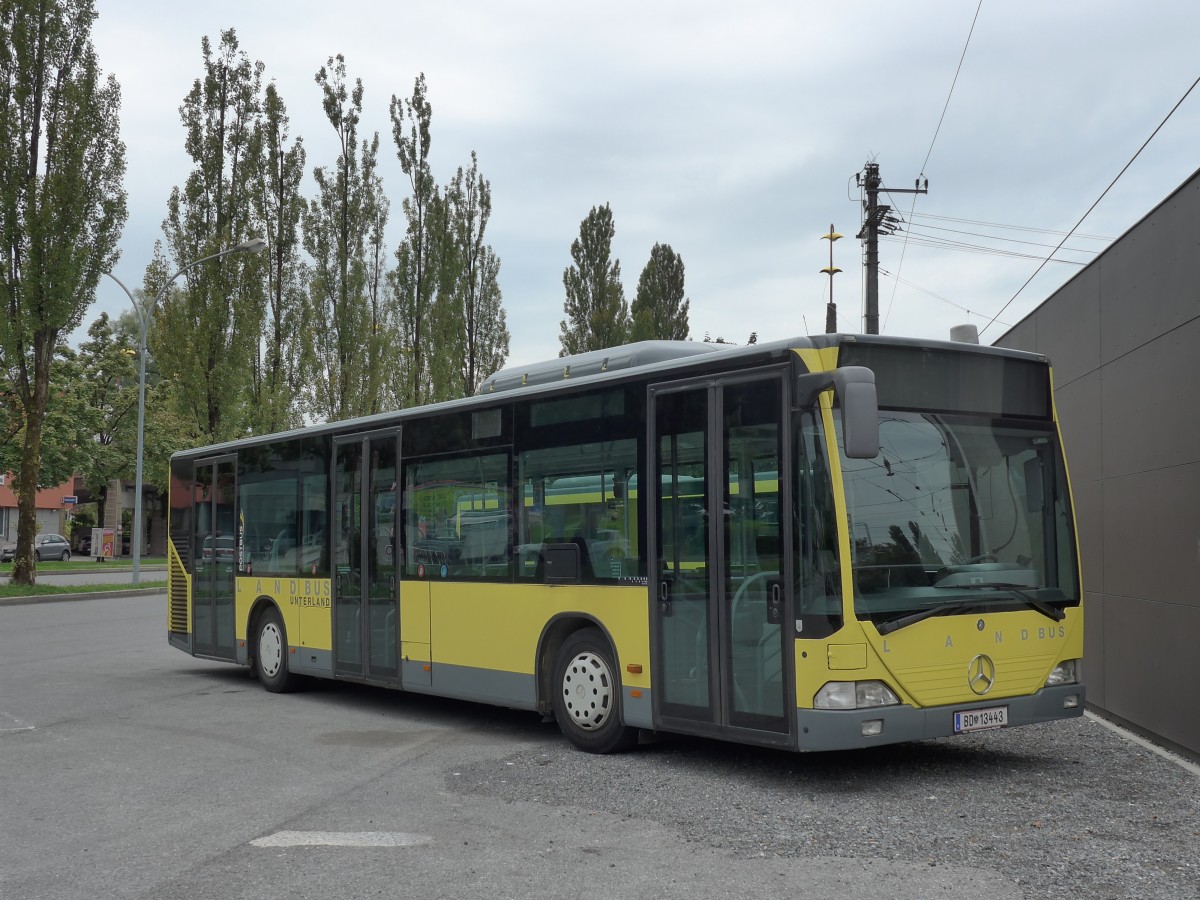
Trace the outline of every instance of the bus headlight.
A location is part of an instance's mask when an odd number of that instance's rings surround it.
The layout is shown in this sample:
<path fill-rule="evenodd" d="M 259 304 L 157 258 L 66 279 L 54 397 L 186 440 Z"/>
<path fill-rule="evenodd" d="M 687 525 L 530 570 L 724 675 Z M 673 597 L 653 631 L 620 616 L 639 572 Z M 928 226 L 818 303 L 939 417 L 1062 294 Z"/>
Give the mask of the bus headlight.
<path fill-rule="evenodd" d="M 861 682 L 829 682 L 818 691 L 814 698 L 814 709 L 857 709 L 896 705 L 901 701 L 887 685 L 880 681 L 863 681 Z"/>
<path fill-rule="evenodd" d="M 1074 684 L 1078 682 L 1079 668 L 1079 659 L 1071 659 L 1059 663 L 1049 675 L 1045 683 L 1046 687 Z"/>

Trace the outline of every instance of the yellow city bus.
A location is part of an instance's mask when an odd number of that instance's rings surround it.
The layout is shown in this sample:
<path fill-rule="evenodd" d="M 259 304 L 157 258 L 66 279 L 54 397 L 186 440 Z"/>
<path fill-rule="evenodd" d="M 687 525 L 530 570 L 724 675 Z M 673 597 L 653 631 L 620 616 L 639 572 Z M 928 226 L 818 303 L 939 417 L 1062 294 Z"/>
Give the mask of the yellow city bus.
<path fill-rule="evenodd" d="M 688 342 L 647 342 L 499 372 L 472 398 L 180 452 L 171 459 L 168 640 L 194 656 L 251 666 L 268 691 L 286 691 L 304 676 L 344 680 L 552 714 L 571 743 L 594 753 L 628 748 L 645 732 L 677 732 L 797 750 L 831 750 L 937 737 L 1079 716 L 1084 709 L 1082 599 L 1073 515 L 1047 360 L 1039 355 L 974 345 L 855 335 L 824 335 L 739 348 Z"/>

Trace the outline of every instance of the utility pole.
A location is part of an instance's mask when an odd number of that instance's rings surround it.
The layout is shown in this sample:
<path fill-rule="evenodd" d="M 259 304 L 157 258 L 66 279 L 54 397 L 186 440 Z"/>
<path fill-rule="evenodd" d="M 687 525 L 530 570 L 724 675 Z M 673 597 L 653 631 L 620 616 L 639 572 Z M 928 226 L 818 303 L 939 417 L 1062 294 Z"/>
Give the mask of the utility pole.
<path fill-rule="evenodd" d="M 835 333 L 837 329 L 837 318 L 836 305 L 833 298 L 833 276 L 843 270 L 833 265 L 833 243 L 843 236 L 835 231 L 832 222 L 828 233 L 821 238 L 829 241 L 829 266 L 821 269 L 821 272 L 828 274 L 829 278 L 829 301 L 827 306 L 826 333 Z"/>
<path fill-rule="evenodd" d="M 856 183 L 865 192 L 863 226 L 856 237 L 865 243 L 866 257 L 865 266 L 867 270 L 865 334 L 879 334 L 878 289 L 878 234 L 891 234 L 902 224 L 889 205 L 878 203 L 878 195 L 881 191 L 889 193 L 928 194 L 928 178 L 924 179 L 924 185 L 918 177 L 914 190 L 882 187 L 878 163 L 867 162 L 862 173 L 856 173 Z"/>

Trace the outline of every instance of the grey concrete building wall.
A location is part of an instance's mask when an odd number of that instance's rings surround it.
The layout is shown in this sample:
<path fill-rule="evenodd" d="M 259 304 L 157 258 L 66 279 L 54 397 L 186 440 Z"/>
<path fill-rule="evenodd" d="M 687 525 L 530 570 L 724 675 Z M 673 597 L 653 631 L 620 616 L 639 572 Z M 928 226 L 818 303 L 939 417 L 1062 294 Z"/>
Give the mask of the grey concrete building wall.
<path fill-rule="evenodd" d="M 1090 701 L 1099 711 L 1200 758 L 1200 704 L 1194 695 L 1200 631 L 1200 171 L 997 342 L 1000 346 L 1037 351 L 1050 357 L 1076 507 L 1085 594 L 1085 673 Z"/>

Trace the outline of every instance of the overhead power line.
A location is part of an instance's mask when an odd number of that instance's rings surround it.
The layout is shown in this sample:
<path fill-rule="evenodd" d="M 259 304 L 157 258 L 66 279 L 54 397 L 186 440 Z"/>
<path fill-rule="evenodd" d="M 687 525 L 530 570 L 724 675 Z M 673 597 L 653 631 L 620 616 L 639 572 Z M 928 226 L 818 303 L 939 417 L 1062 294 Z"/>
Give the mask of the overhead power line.
<path fill-rule="evenodd" d="M 970 315 L 976 315 L 982 318 L 986 317 L 986 313 L 974 311 L 960 304 L 950 300 L 928 289 L 881 268 L 880 273 L 901 283 L 908 287 L 956 308 Z"/>
<path fill-rule="evenodd" d="M 1030 246 L 1045 247 L 1053 247 L 1053 244 L 998 236 L 977 232 L 946 228 L 930 225 L 922 225 L 909 228 L 908 233 L 914 236 L 925 236 L 936 239 L 939 235 L 929 235 L 924 229 L 987 239 L 1007 243 L 1012 243 Z M 1085 248 L 1063 247 L 1065 251 L 1095 255 L 1100 251 Z"/>
<path fill-rule="evenodd" d="M 928 163 L 941 128 L 961 70 L 982 5 L 983 0 L 979 0 L 975 14 L 965 43 L 940 117 L 924 161 L 922 165 L 920 175 L 924 176 L 924 171 Z"/>
<path fill-rule="evenodd" d="M 925 175 L 925 171 L 937 140 L 956 86 L 982 5 L 983 0 L 979 0 L 952 82 L 937 125 L 925 158 L 918 174 L 918 182 Z M 884 320 L 885 327 L 894 303 L 896 288 L 895 283 Z M 902 247 L 898 269 L 902 269 L 907 247 L 907 237 Z M 917 197 L 915 191 L 910 206 L 910 219 L 915 207 Z"/>
<path fill-rule="evenodd" d="M 1164 118 L 1123 167 L 1067 234 L 1059 243 L 1060 248 L 1091 213 L 1165 125 L 1200 82 L 1199 76 L 1185 92 Z M 1026 288 L 1057 252 L 1057 247 L 1037 268 L 996 314 L 979 332 L 981 336 Z"/>
<path fill-rule="evenodd" d="M 938 215 L 927 213 L 912 213 L 912 219 L 930 219 L 991 228 L 1023 231 L 1046 234 L 1067 235 L 1071 232 L 1027 226 L 997 223 L 971 219 Z M 1109 242 L 1113 241 L 1112 237 L 1075 232 L 1073 237 Z"/>
<path fill-rule="evenodd" d="M 1045 260 L 1041 254 L 1028 253 L 949 240 L 941 238 L 916 236 L 910 236 L 907 242 L 913 245 L 929 247 L 937 249 L 966 252 L 1010 258 L 1036 260 Z M 1086 262 L 1055 257 L 1048 261 L 1079 266 L 1085 266 Z M 890 242 L 901 242 L 901 238 L 882 238 Z"/>

